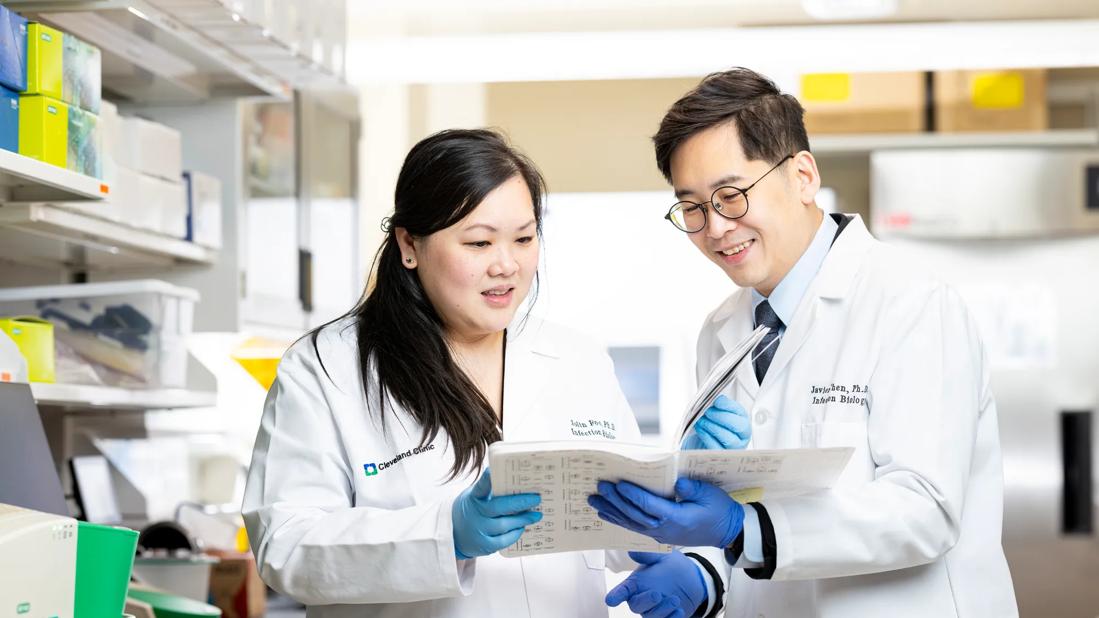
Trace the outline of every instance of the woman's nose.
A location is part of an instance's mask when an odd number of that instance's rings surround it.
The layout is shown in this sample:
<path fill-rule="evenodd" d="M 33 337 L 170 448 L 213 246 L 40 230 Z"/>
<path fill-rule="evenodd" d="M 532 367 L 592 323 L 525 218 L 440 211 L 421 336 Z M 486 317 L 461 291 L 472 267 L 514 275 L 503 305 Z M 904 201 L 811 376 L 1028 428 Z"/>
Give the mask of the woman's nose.
<path fill-rule="evenodd" d="M 517 261 L 510 251 L 501 248 L 496 254 L 495 258 L 489 268 L 489 275 L 494 277 L 501 276 L 511 276 L 518 270 L 519 266 Z"/>

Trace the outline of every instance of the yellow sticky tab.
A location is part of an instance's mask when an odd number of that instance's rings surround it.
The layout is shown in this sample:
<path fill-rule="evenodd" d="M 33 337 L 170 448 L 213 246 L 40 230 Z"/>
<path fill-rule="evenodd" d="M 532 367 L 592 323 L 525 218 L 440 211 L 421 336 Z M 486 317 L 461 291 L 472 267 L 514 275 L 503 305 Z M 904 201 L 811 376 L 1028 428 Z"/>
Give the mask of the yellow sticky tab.
<path fill-rule="evenodd" d="M 984 72 L 973 75 L 970 80 L 970 92 L 972 105 L 978 109 L 1013 109 L 1021 107 L 1024 103 L 1025 97 L 1025 88 L 1023 75 L 1019 72 L 1009 71 L 1000 72 Z"/>
<path fill-rule="evenodd" d="M 742 504 L 747 504 L 751 502 L 758 502 L 763 496 L 763 488 L 747 488 L 734 491 L 729 494 L 731 498 Z"/>
<path fill-rule="evenodd" d="M 851 76 L 847 73 L 829 73 L 825 74 L 806 74 L 801 76 L 801 98 L 803 102 L 840 102 L 848 100 L 851 95 Z"/>

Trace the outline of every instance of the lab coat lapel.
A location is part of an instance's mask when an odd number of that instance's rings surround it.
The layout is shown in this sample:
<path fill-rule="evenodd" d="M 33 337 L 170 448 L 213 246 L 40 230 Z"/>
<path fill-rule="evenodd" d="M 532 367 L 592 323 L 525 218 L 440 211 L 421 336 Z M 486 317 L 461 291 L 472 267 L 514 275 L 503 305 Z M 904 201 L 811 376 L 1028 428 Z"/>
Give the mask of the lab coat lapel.
<path fill-rule="evenodd" d="M 787 327 L 760 389 L 776 382 L 812 331 L 822 310 L 822 300 L 838 300 L 844 298 L 850 289 L 864 255 L 874 240 L 859 216 L 855 216 L 831 248 L 820 270 L 799 304 L 791 324 Z"/>
<path fill-rule="evenodd" d="M 750 290 L 744 289 L 738 292 L 737 298 L 729 305 L 724 322 L 717 332 L 717 336 L 722 348 L 721 353 L 711 360 L 711 364 L 715 363 L 719 358 L 733 349 L 753 332 Z M 738 369 L 736 379 L 739 387 L 745 391 L 754 399 L 759 386 L 750 363 L 745 368 Z M 715 316 L 715 320 L 721 320 L 723 316 Z"/>
<path fill-rule="evenodd" d="M 552 341 L 542 333 L 541 320 L 531 319 L 524 324 L 518 319 L 509 327 L 505 362 L 503 406 L 503 435 L 505 440 L 530 440 L 539 438 L 528 434 L 524 429 L 537 424 L 537 419 L 529 418 L 546 387 L 555 382 L 554 372 L 558 353 Z M 568 385 L 558 385 L 564 389 Z"/>
<path fill-rule="evenodd" d="M 777 349 L 760 387 L 761 391 L 776 380 L 805 341 L 810 333 L 817 314 L 818 300 L 815 292 L 816 280 L 800 301 L 791 324 L 787 327 L 778 344 Z"/>

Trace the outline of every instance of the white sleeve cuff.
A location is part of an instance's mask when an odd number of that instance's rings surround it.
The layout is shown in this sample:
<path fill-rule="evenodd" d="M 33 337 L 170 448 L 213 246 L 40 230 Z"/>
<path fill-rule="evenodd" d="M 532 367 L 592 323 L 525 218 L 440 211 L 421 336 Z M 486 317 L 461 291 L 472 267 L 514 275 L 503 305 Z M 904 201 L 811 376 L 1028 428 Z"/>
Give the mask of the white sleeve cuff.
<path fill-rule="evenodd" d="M 762 550 L 762 538 L 757 510 L 750 505 L 744 505 L 743 539 L 743 550 L 736 563 L 732 566 L 736 568 L 758 568 L 763 566 L 765 561 Z"/>

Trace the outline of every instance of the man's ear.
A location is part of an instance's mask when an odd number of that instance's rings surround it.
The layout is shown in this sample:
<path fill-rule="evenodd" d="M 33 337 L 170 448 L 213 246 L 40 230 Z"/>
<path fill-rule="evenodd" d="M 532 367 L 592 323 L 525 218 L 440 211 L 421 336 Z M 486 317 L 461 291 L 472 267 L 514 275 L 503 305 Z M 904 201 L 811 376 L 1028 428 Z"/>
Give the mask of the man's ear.
<path fill-rule="evenodd" d="M 821 183 L 820 175 L 814 155 L 807 151 L 801 151 L 795 155 L 791 162 L 796 175 L 796 184 L 795 188 L 802 204 L 807 206 L 815 204 L 815 198 L 820 189 Z"/>

